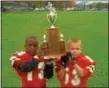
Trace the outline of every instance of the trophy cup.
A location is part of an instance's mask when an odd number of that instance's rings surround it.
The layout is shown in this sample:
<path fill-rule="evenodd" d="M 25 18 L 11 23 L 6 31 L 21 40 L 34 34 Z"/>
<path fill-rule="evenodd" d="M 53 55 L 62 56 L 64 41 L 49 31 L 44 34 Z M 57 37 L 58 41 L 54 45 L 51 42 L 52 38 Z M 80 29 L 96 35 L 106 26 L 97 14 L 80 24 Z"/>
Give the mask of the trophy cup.
<path fill-rule="evenodd" d="M 47 18 L 50 25 L 50 28 L 47 29 L 47 34 L 43 36 L 43 40 L 44 39 L 42 44 L 40 48 L 40 54 L 43 56 L 49 56 L 51 58 L 56 58 L 60 56 L 65 53 L 65 42 L 63 38 L 64 37 L 62 33 L 59 32 L 59 28 L 54 26 L 55 21 L 56 23 L 57 16 L 56 11 L 54 7 L 52 7 L 52 3 L 48 2 L 47 8 L 49 11 L 48 15 L 47 13 Z"/>
<path fill-rule="evenodd" d="M 56 11 L 54 7 L 52 7 L 52 3 L 48 2 L 48 6 L 47 7 L 49 11 L 49 13 L 47 15 L 48 22 L 50 23 L 51 27 L 49 28 L 55 28 L 54 25 L 55 21 L 56 23 L 57 16 Z"/>

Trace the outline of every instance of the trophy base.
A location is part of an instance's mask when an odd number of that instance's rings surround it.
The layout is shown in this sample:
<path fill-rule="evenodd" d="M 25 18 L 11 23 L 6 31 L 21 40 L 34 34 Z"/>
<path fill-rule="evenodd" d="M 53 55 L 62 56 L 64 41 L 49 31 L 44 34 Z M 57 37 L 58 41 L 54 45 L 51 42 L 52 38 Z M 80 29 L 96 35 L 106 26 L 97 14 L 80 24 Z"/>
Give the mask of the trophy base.
<path fill-rule="evenodd" d="M 56 27 L 52 25 L 50 28 L 50 29 L 55 28 L 56 28 Z"/>
<path fill-rule="evenodd" d="M 63 55 L 61 54 L 57 55 L 51 55 L 45 56 L 47 58 L 43 58 L 48 60 L 49 59 L 56 59 L 61 57 Z"/>
<path fill-rule="evenodd" d="M 53 28 L 51 28 L 47 29 L 47 39 L 45 43 L 44 41 L 42 45 L 41 46 L 39 52 L 40 50 L 39 54 L 40 52 L 40 56 L 44 56 L 48 58 L 45 59 L 52 59 L 50 58 L 54 59 L 58 58 L 64 54 L 65 54 L 66 50 L 65 49 L 65 42 L 64 41 L 60 39 L 60 33 L 57 27 Z"/>

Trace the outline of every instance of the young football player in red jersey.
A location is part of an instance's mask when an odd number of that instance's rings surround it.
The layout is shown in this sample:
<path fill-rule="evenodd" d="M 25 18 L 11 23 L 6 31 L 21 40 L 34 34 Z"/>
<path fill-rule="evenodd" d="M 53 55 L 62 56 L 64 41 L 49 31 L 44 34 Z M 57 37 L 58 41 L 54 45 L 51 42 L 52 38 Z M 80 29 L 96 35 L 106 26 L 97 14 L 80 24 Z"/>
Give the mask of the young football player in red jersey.
<path fill-rule="evenodd" d="M 56 69 L 57 77 L 61 85 L 61 87 L 65 87 L 63 88 L 70 87 L 75 88 L 75 87 L 79 88 L 81 87 L 85 88 L 87 85 L 88 78 L 92 75 L 95 69 L 95 62 L 88 56 L 83 53 L 82 52 L 82 44 L 80 39 L 73 38 L 69 40 L 68 43 L 68 52 L 60 58 L 56 60 L 56 67 L 57 65 Z"/>
<path fill-rule="evenodd" d="M 35 36 L 32 36 L 28 37 L 25 41 L 25 50 L 21 51 L 19 51 L 13 54 L 10 59 L 11 61 L 12 66 L 20 77 L 21 78 L 22 86 L 24 88 L 45 88 L 46 86 L 46 78 L 48 78 L 48 79 L 52 77 L 53 75 L 53 65 L 51 64 L 47 65 L 45 61 L 44 62 L 44 58 L 40 58 L 37 56 L 38 42 Z M 47 75 L 48 73 L 48 71 L 49 69 L 51 73 L 49 73 L 51 75 Z M 46 67 L 48 68 L 45 68 Z"/>

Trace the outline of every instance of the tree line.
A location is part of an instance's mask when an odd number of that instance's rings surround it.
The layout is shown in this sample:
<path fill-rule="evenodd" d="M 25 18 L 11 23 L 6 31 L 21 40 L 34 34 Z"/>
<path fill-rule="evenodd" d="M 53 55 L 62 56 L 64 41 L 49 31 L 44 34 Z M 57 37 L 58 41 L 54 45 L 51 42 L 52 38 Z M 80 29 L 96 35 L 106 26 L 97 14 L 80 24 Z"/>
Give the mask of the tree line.
<path fill-rule="evenodd" d="M 19 5 L 23 3 L 24 3 L 33 8 L 40 8 L 45 7 L 48 3 L 48 1 L 2 1 L 2 6 L 7 5 L 11 5 L 16 4 L 14 5 Z M 54 5 L 52 6 L 58 9 L 65 8 L 69 8 L 76 5 L 74 1 L 49 1 Z"/>

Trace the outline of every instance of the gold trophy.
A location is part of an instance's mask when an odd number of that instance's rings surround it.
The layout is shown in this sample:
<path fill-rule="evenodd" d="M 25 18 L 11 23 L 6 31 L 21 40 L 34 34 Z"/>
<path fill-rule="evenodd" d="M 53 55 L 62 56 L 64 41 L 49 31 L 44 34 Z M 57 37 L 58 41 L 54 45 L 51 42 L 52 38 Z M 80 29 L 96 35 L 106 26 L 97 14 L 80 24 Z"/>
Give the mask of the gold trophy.
<path fill-rule="evenodd" d="M 50 23 L 50 28 L 47 29 L 47 34 L 43 36 L 43 40 L 44 38 L 42 45 L 40 47 L 40 55 L 43 56 L 48 56 L 50 58 L 57 58 L 63 54 L 65 53 L 65 42 L 63 38 L 64 37 L 62 33 L 59 32 L 59 28 L 55 27 L 54 24 L 56 22 L 57 16 L 56 12 L 54 7 L 52 7 L 52 3 L 48 2 L 47 9 L 48 7 L 49 13 L 47 15 L 48 22 Z"/>

